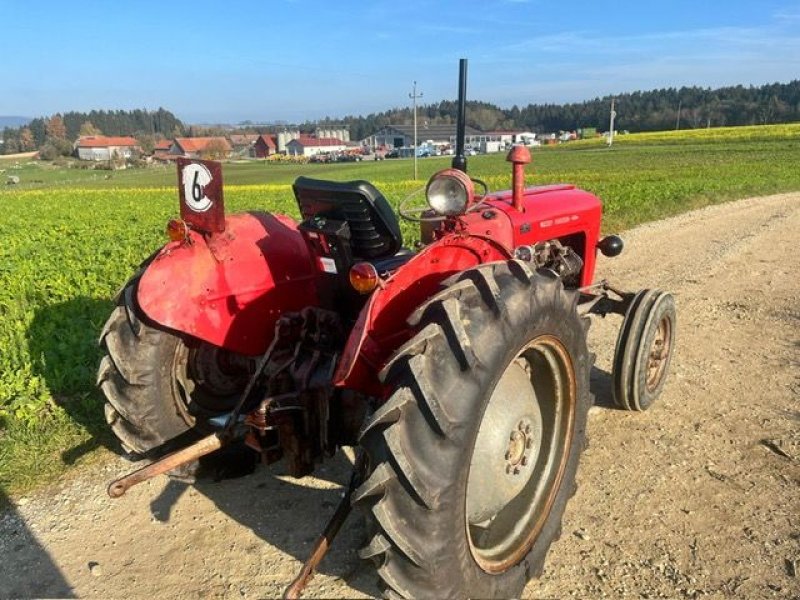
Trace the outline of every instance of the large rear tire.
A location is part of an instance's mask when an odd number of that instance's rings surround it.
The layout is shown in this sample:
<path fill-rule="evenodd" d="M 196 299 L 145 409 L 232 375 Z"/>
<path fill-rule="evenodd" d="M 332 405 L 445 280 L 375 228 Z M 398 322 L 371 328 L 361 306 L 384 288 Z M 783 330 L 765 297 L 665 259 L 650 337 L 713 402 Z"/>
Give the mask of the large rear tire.
<path fill-rule="evenodd" d="M 387 595 L 411 598 L 514 597 L 521 593 L 527 581 L 541 573 L 547 551 L 559 534 L 566 502 L 574 492 L 577 464 L 585 443 L 586 418 L 591 402 L 588 386 L 591 359 L 586 346 L 587 319 L 581 319 L 576 311 L 577 293 L 564 290 L 560 280 L 546 274 L 533 274 L 524 263 L 512 261 L 481 266 L 448 280 L 447 287 L 419 309 L 408 320 L 418 333 L 394 355 L 380 377 L 394 392 L 366 423 L 360 439 L 369 459 L 369 476 L 354 494 L 354 502 L 366 512 L 371 539 L 360 555 L 375 561 Z"/>
<path fill-rule="evenodd" d="M 120 295 L 118 304 L 103 328 L 99 342 L 104 352 L 98 371 L 97 383 L 106 398 L 105 418 L 126 451 L 142 455 L 170 441 L 207 433 L 213 429 L 209 419 L 231 410 L 247 380 L 246 361 L 205 343 L 189 341 L 171 332 L 156 328 L 141 317 L 136 302 L 136 279 L 126 286 Z M 217 365 L 224 356 L 228 365 L 227 372 Z"/>

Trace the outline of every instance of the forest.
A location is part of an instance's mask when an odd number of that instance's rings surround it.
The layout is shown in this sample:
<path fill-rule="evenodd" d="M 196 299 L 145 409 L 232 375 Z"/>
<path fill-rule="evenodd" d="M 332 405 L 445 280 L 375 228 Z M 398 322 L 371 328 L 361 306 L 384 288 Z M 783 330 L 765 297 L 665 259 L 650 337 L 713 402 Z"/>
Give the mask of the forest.
<path fill-rule="evenodd" d="M 62 145 L 64 141 L 74 141 L 80 135 L 134 136 L 138 138 L 167 138 L 184 135 L 185 125 L 171 112 L 163 108 L 153 111 L 138 109 L 130 111 L 118 110 L 93 110 L 87 113 L 74 111 L 34 119 L 25 126 L 17 128 L 5 128 L 1 137 L 4 141 L 2 153 L 7 154 L 30 151 L 42 148 L 48 142 L 57 146 Z"/>

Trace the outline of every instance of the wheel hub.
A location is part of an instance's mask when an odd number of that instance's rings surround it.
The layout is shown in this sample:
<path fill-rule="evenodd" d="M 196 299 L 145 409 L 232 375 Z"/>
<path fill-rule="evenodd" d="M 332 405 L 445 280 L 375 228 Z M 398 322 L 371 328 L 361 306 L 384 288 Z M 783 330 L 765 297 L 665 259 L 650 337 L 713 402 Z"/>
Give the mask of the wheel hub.
<path fill-rule="evenodd" d="M 649 353 L 647 367 L 646 384 L 648 391 L 652 392 L 659 384 L 666 370 L 666 365 L 670 352 L 671 324 L 668 318 L 665 317 L 659 322 L 653 342 Z"/>
<path fill-rule="evenodd" d="M 529 463 L 529 455 L 534 443 L 540 441 L 534 439 L 534 432 L 531 423 L 522 418 L 517 425 L 517 429 L 511 432 L 509 442 L 508 448 L 505 455 L 506 463 L 506 473 L 511 473 L 517 476 L 521 471 L 521 467 L 526 467 Z"/>
<path fill-rule="evenodd" d="M 240 392 L 245 386 L 249 378 L 250 366 L 250 359 L 207 344 L 202 344 L 191 348 L 181 343 L 176 350 L 173 366 L 174 381 L 178 384 L 176 390 L 183 398 L 183 402 L 190 415 L 197 416 L 199 410 L 217 414 L 229 411 L 233 408 Z"/>
<path fill-rule="evenodd" d="M 542 421 L 534 389 L 531 383 L 527 361 L 519 359 L 511 363 L 497 384 L 481 424 L 470 469 L 473 474 L 468 483 L 467 501 L 469 522 L 476 524 L 489 521 L 505 506 L 522 491 L 531 476 L 541 442 Z"/>

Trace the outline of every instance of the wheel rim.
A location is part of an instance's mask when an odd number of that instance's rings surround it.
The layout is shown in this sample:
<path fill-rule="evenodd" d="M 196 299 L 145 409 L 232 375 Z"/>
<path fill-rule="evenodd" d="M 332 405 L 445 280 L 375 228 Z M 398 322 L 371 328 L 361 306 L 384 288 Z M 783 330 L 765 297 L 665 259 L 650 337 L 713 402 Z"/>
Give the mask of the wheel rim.
<path fill-rule="evenodd" d="M 672 323 L 668 315 L 664 315 L 659 322 L 648 355 L 646 386 L 648 392 L 653 392 L 659 385 L 664 376 L 671 349 L 672 329 Z"/>
<path fill-rule="evenodd" d="M 466 526 L 471 553 L 482 569 L 491 573 L 502 572 L 519 562 L 527 553 L 541 531 L 559 490 L 568 459 L 573 430 L 577 391 L 574 370 L 569 354 L 559 340 L 551 336 L 542 336 L 529 343 L 510 362 L 496 384 L 479 426 L 471 459 L 466 492 Z"/>
<path fill-rule="evenodd" d="M 230 411 L 236 403 L 239 393 L 246 385 L 249 375 L 249 359 L 208 344 L 201 344 L 195 347 L 189 347 L 182 342 L 177 345 L 173 366 L 174 391 L 181 400 L 182 408 L 185 412 L 184 417 L 192 418 L 197 415 L 198 409 L 207 413 L 218 414 Z"/>

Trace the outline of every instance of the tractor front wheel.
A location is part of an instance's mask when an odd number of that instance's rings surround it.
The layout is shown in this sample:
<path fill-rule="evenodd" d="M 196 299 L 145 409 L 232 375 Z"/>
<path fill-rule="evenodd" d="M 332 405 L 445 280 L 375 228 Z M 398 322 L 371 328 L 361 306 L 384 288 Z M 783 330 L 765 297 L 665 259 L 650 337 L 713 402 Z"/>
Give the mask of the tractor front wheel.
<path fill-rule="evenodd" d="M 660 395 L 665 383 L 675 345 L 676 313 L 674 298 L 669 294 L 658 290 L 644 289 L 635 295 L 626 313 L 617 339 L 612 373 L 614 402 L 619 408 L 632 411 L 643 411 L 648 409 Z"/>
<path fill-rule="evenodd" d="M 141 455 L 180 436 L 207 433 L 214 428 L 209 420 L 231 410 L 248 379 L 248 362 L 246 358 L 235 355 L 205 343 L 189 340 L 153 326 L 142 318 L 135 301 L 136 285 L 135 280 L 123 289 L 117 306 L 106 323 L 100 337 L 100 344 L 104 352 L 98 371 L 97 383 L 106 398 L 105 413 L 106 419 L 126 451 Z"/>
<path fill-rule="evenodd" d="M 541 574 L 546 553 L 559 534 L 565 505 L 575 490 L 575 473 L 585 442 L 586 417 L 592 400 L 588 390 L 590 358 L 586 345 L 588 319 L 582 320 L 576 309 L 577 294 L 564 289 L 559 278 L 531 272 L 523 262 L 488 264 L 461 274 L 409 318 L 418 333 L 396 353 L 380 376 L 394 392 L 366 423 L 360 439 L 369 459 L 369 476 L 354 494 L 354 503 L 364 508 L 372 538 L 360 554 L 375 561 L 387 595 L 411 598 L 518 597 L 528 580 Z"/>

